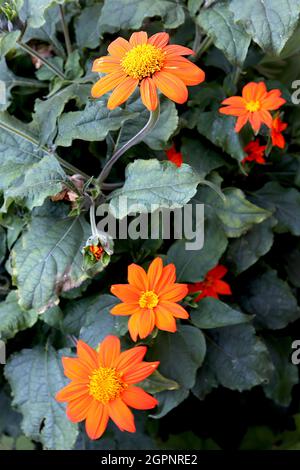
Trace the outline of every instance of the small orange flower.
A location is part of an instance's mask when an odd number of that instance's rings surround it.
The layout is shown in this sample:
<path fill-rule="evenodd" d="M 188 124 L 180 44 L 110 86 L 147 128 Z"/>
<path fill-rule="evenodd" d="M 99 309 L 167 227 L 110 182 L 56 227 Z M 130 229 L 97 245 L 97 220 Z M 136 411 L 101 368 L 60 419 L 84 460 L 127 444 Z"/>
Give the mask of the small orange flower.
<path fill-rule="evenodd" d="M 272 145 L 278 147 L 282 149 L 285 147 L 285 140 L 283 134 L 282 136 L 282 131 L 283 131 L 287 128 L 288 124 L 281 121 L 280 117 L 276 116 L 273 120 L 272 122 L 271 133 Z"/>
<path fill-rule="evenodd" d="M 245 146 L 244 151 L 245 151 L 247 155 L 242 161 L 243 165 L 244 164 L 248 161 L 253 162 L 255 162 L 259 164 L 265 164 L 266 162 L 265 157 L 264 159 L 264 154 L 267 146 L 261 146 L 260 143 L 259 139 L 256 139 Z"/>
<path fill-rule="evenodd" d="M 176 151 L 175 145 L 174 144 L 171 148 L 166 151 L 166 153 L 168 160 L 175 164 L 178 168 L 179 167 L 182 165 L 183 161 L 182 153 Z"/>
<path fill-rule="evenodd" d="M 89 248 L 89 250 L 93 255 L 98 262 L 101 258 L 104 252 L 104 250 L 101 246 L 97 245 L 90 245 Z"/>
<path fill-rule="evenodd" d="M 131 264 L 128 268 L 128 278 L 129 284 L 112 285 L 111 292 L 123 302 L 115 306 L 110 312 L 114 315 L 130 315 L 128 326 L 130 334 L 133 340 L 136 341 L 138 336 L 143 339 L 147 337 L 153 330 L 155 326 L 159 329 L 170 332 L 176 332 L 176 318 L 187 319 L 189 316 L 185 309 L 176 303 L 184 298 L 188 292 L 187 285 L 175 283 L 176 277 L 176 270 L 174 265 L 170 264 L 164 267 L 161 258 L 157 258 L 150 264 L 147 274 L 143 268 L 135 264 Z"/>
<path fill-rule="evenodd" d="M 200 292 L 199 296 L 197 296 L 195 300 L 196 302 L 206 297 L 212 297 L 217 299 L 219 298 L 219 294 L 224 295 L 231 295 L 232 293 L 229 284 L 221 280 L 226 274 L 228 270 L 224 265 L 218 265 L 209 271 L 206 275 L 204 281 L 188 285 L 189 293 Z"/>
<path fill-rule="evenodd" d="M 242 93 L 242 97 L 238 96 L 232 96 L 222 101 L 222 104 L 227 106 L 219 109 L 220 113 L 228 115 L 238 116 L 234 131 L 239 132 L 245 124 L 249 121 L 253 129 L 257 134 L 262 124 L 266 124 L 270 129 L 272 126 L 272 115 L 269 111 L 276 110 L 287 101 L 281 97 L 281 92 L 278 88 L 267 92 L 266 86 L 264 82 L 254 83 L 256 82 L 251 82 L 243 87 Z"/>
<path fill-rule="evenodd" d="M 97 99 L 112 89 L 114 90 L 108 101 L 107 108 L 113 109 L 125 102 L 138 86 L 140 87 L 141 98 L 144 104 L 150 111 L 154 111 L 158 105 L 157 88 L 170 99 L 181 104 L 188 100 L 188 91 L 186 85 L 196 85 L 204 81 L 205 75 L 201 69 L 182 56 L 195 53 L 190 49 L 179 45 L 168 45 L 170 35 L 164 32 L 155 34 L 149 38 L 146 32 L 142 31 L 133 33 L 128 41 L 121 37 L 113 41 L 107 48 L 110 55 L 98 58 L 94 61 L 92 71 L 106 73 L 108 74 L 96 82 L 92 89 L 92 96 Z"/>
<path fill-rule="evenodd" d="M 135 432 L 134 416 L 128 407 L 143 410 L 154 408 L 158 403 L 156 399 L 134 384 L 142 381 L 152 374 L 160 362 L 146 362 L 142 361 L 147 349 L 143 346 L 136 347 L 123 352 L 120 351 L 120 340 L 115 336 L 107 336 L 100 345 L 98 352 L 82 341 L 77 341 L 77 358 L 63 357 L 62 361 L 65 375 L 72 381 L 56 394 L 56 401 L 68 403 L 66 411 L 68 418 L 73 422 L 80 422 L 85 420 L 86 432 L 91 439 L 97 439 L 101 437 L 107 426 L 110 417 L 121 431 Z"/>

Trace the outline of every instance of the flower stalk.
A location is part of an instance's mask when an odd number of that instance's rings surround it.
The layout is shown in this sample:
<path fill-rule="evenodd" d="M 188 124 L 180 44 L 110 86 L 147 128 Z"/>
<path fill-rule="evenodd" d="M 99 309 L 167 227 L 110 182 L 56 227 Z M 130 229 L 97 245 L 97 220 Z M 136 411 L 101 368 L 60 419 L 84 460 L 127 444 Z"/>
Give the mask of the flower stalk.
<path fill-rule="evenodd" d="M 101 172 L 97 180 L 100 186 L 101 186 L 108 176 L 113 166 L 124 153 L 133 146 L 137 144 L 142 141 L 145 137 L 156 125 L 159 119 L 160 113 L 160 108 L 159 103 L 157 107 L 154 111 L 150 111 L 150 115 L 148 121 L 144 127 L 133 137 L 113 154 L 110 160 L 106 163 Z"/>

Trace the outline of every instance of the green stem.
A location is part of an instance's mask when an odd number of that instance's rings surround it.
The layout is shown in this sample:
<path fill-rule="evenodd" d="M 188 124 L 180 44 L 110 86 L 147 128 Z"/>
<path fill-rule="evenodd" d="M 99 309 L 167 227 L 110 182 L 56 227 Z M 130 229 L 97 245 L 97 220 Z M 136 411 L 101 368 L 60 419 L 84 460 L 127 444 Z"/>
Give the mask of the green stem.
<path fill-rule="evenodd" d="M 103 190 L 107 190 L 107 191 L 116 189 L 122 187 L 124 183 L 122 182 L 118 182 L 120 183 L 102 183 L 101 187 Z"/>
<path fill-rule="evenodd" d="M 43 57 L 36 51 L 26 44 L 19 41 L 17 41 L 17 43 L 21 49 L 25 51 L 34 57 L 38 59 L 54 73 L 63 80 L 67 80 L 64 74 L 53 64 Z"/>
<path fill-rule="evenodd" d="M 65 19 L 64 10 L 62 5 L 59 5 L 61 20 L 65 41 L 67 52 L 67 53 L 69 56 L 72 52 L 72 46 L 69 33 L 69 29 L 67 23 Z"/>
<path fill-rule="evenodd" d="M 93 200 L 90 207 L 90 222 L 92 234 L 93 237 L 97 237 L 98 236 L 98 232 L 96 224 L 95 213 L 95 204 Z"/>
<path fill-rule="evenodd" d="M 84 179 L 89 180 L 91 177 L 68 162 L 67 162 L 56 154 L 48 151 L 46 147 L 41 147 L 39 146 L 39 142 L 33 137 L 18 129 L 12 127 L 7 124 L 0 122 L 0 128 L 2 128 L 8 131 L 9 132 L 13 133 L 33 144 L 49 155 L 53 155 L 64 168 L 69 170 L 71 173 L 76 174 L 80 174 Z"/>
<path fill-rule="evenodd" d="M 200 44 L 200 45 L 197 51 L 194 52 L 196 52 L 195 57 L 197 59 L 199 59 L 204 52 L 210 47 L 213 42 L 213 41 L 210 37 L 206 36 Z"/>
<path fill-rule="evenodd" d="M 117 161 L 128 149 L 142 141 L 147 134 L 154 128 L 158 121 L 160 114 L 160 108 L 159 103 L 155 111 L 150 111 L 149 119 L 145 126 L 133 137 L 112 155 L 111 159 L 106 163 L 101 172 L 97 180 L 100 185 L 105 181 L 109 174 L 113 166 Z"/>

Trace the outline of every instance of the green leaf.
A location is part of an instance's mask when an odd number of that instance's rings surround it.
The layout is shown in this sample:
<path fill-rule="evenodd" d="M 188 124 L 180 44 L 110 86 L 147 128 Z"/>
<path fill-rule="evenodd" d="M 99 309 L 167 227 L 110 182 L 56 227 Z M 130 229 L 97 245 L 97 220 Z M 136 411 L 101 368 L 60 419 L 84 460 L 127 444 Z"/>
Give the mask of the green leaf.
<path fill-rule="evenodd" d="M 90 228 L 83 216 L 74 218 L 67 218 L 64 213 L 61 217 L 48 214 L 33 217 L 28 229 L 16 243 L 11 254 L 14 281 L 19 290 L 19 305 L 26 310 L 34 308 L 41 313 L 59 302 L 59 295 L 61 291 L 69 290 L 79 285 L 88 277 L 82 268 L 82 259 L 81 248 L 90 234 Z"/>
<path fill-rule="evenodd" d="M 234 15 L 235 21 L 243 26 L 247 32 L 252 38 L 266 53 L 279 55 L 288 40 L 292 35 L 296 27 L 298 21 L 300 10 L 300 0 L 295 0 L 291 1 L 287 0 L 247 0 L 247 2 L 242 2 L 239 0 L 231 0 L 229 7 Z"/>
<path fill-rule="evenodd" d="M 108 133 L 119 129 L 123 123 L 133 118 L 134 114 L 127 112 L 120 108 L 117 108 L 111 111 L 106 107 L 106 102 L 103 100 L 89 102 L 83 111 L 76 111 L 63 114 L 59 120 L 59 124 L 58 135 L 56 141 L 56 145 L 66 147 L 72 145 L 73 139 L 79 139 L 92 142 L 104 140 Z"/>
<path fill-rule="evenodd" d="M 270 329 L 280 329 L 285 327 L 291 322 L 297 320 L 300 316 L 300 310 L 297 304 L 297 300 L 292 293 L 287 283 L 278 278 L 276 271 L 270 270 L 261 275 L 257 275 L 254 279 L 247 282 L 247 289 L 241 298 L 241 302 L 242 306 L 246 311 L 255 315 L 255 320 L 259 326 Z"/>
<path fill-rule="evenodd" d="M 265 340 L 271 356 L 274 366 L 274 372 L 268 384 L 264 385 L 264 390 L 267 397 L 275 401 L 279 406 L 289 406 L 292 399 L 292 387 L 298 383 L 298 372 L 297 367 L 290 362 L 290 357 L 292 339 L 288 337 L 278 339 L 278 338 L 269 335 Z"/>
<path fill-rule="evenodd" d="M 75 26 L 76 40 L 77 44 L 80 49 L 88 48 L 93 49 L 98 46 L 100 41 L 98 29 L 98 24 L 102 6 L 101 4 L 97 4 L 84 8 L 79 16 L 75 19 Z"/>
<path fill-rule="evenodd" d="M 212 341 L 208 342 L 209 346 L 207 356 L 209 367 L 213 372 L 216 379 L 221 385 L 230 389 L 241 391 L 248 390 L 257 385 L 265 383 L 270 380 L 274 369 L 267 349 L 264 343 L 255 336 L 255 330 L 250 324 L 243 324 L 214 330 Z"/>
<path fill-rule="evenodd" d="M 202 400 L 215 388 L 219 385 L 213 370 L 212 370 L 208 360 L 205 360 L 203 366 L 198 370 L 196 378 L 195 384 L 191 391 L 198 399 Z M 209 346 L 208 349 L 209 352 Z"/>
<path fill-rule="evenodd" d="M 30 26 L 34 28 L 38 28 L 45 23 L 45 18 L 44 16 L 45 12 L 50 5 L 54 3 L 58 3 L 62 4 L 66 0 L 21 0 L 20 3 L 21 4 L 18 10 L 20 19 L 25 23 L 25 22 Z"/>
<path fill-rule="evenodd" d="M 181 2 L 170 0 L 122 0 L 121 4 L 119 0 L 105 0 L 99 21 L 99 31 L 101 35 L 107 32 L 111 34 L 122 29 L 131 29 L 135 30 L 140 29 L 145 19 L 155 17 L 161 17 L 165 28 L 176 28 L 182 24 L 185 18 L 183 6 Z"/>
<path fill-rule="evenodd" d="M 160 107 L 160 115 L 156 126 L 145 136 L 143 140 L 151 149 L 156 150 L 164 149 L 167 142 L 176 130 L 178 125 L 178 115 L 175 104 L 166 98 L 162 96 Z M 141 100 L 138 93 L 135 93 L 127 102 L 125 109 L 128 113 L 134 114 L 134 119 L 130 120 L 121 130 L 118 140 L 118 148 L 125 144 L 145 126 L 149 118 L 149 111 L 146 109 Z"/>
<path fill-rule="evenodd" d="M 64 320 L 64 328 L 68 331 L 72 331 L 72 334 L 78 334 L 78 322 L 80 326 L 80 338 L 94 348 L 98 347 L 99 343 L 108 335 L 113 335 L 120 336 L 125 335 L 128 329 L 128 317 L 122 317 L 111 315 L 110 310 L 118 303 L 118 299 L 110 295 L 96 295 L 96 296 L 84 298 L 74 302 L 69 303 L 67 310 L 67 315 Z M 76 329 L 74 327 L 77 322 Z"/>
<path fill-rule="evenodd" d="M 181 325 L 176 333 L 172 334 L 163 332 L 160 332 L 149 354 L 153 360 L 159 358 L 160 364 L 159 371 L 177 382 L 182 388 L 178 390 L 161 392 L 157 395 L 160 404 L 157 413 L 153 417 L 158 418 L 163 416 L 187 397 L 188 393 L 188 389 L 192 388 L 195 382 L 197 369 L 202 365 L 206 352 L 206 345 L 204 336 L 200 330 L 191 326 Z"/>
<path fill-rule="evenodd" d="M 232 64 L 242 67 L 246 57 L 251 40 L 250 36 L 245 32 L 244 28 L 234 22 L 234 15 L 229 9 L 230 2 L 224 1 L 226 2 L 218 2 L 212 5 L 210 8 L 202 9 L 196 20 L 200 27 L 205 31 L 207 35 L 213 39 L 215 46 L 221 50 Z"/>
<path fill-rule="evenodd" d="M 21 86 L 40 89 L 42 84 L 36 80 L 16 76 L 7 66 L 4 56 L 0 61 L 0 111 L 4 111 L 8 108 L 11 103 L 11 90 L 16 87 L 21 87 Z"/>
<path fill-rule="evenodd" d="M 226 249 L 227 245 L 227 238 L 218 220 L 216 219 L 207 219 L 205 222 L 204 241 L 204 245 L 202 249 L 198 250 L 186 250 L 185 246 L 186 240 L 180 240 L 174 243 L 170 248 L 167 254 L 167 258 L 168 262 L 174 263 L 176 267 L 177 282 L 194 282 L 201 281 L 209 270 L 216 266 L 220 258 Z"/>
<path fill-rule="evenodd" d="M 222 222 L 226 233 L 228 237 L 239 237 L 250 229 L 255 224 L 259 224 L 272 215 L 271 213 L 249 202 L 242 191 L 236 188 L 226 188 L 223 192 L 226 199 L 224 202 L 218 198 L 212 192 L 211 194 L 216 200 L 216 205 L 215 209 L 218 216 Z"/>
<path fill-rule="evenodd" d="M 300 246 L 298 243 L 297 247 L 285 256 L 285 267 L 288 277 L 289 281 L 296 287 L 300 288 Z"/>
<path fill-rule="evenodd" d="M 222 148 L 222 150 L 238 161 L 242 161 L 245 155 L 243 149 L 240 139 L 239 134 L 234 131 L 235 119 L 234 117 L 221 115 L 218 111 L 203 112 L 199 115 L 198 120 L 197 128 L 200 134 L 204 135 L 208 139 L 217 146 Z"/>
<path fill-rule="evenodd" d="M 204 145 L 203 145 L 199 139 L 183 138 L 182 141 L 182 145 L 180 150 L 183 156 L 183 161 L 188 164 L 197 172 L 203 177 L 204 177 L 208 174 L 213 170 L 224 165 L 225 163 L 224 159 L 222 158 L 220 154 Z"/>
<path fill-rule="evenodd" d="M 230 241 L 226 255 L 226 261 L 230 268 L 235 274 L 239 274 L 244 271 L 257 262 L 258 259 L 268 253 L 272 246 L 274 237 L 272 229 L 276 224 L 276 220 L 273 218 L 268 218 L 267 220 L 253 226 L 245 235 Z"/>
<path fill-rule="evenodd" d="M 61 362 L 61 356 L 70 354 L 70 350 L 66 349 L 58 352 L 54 350 L 52 346 L 46 345 L 45 347 L 37 346 L 32 349 L 24 349 L 10 358 L 5 368 L 5 375 L 11 386 L 14 398 L 12 403 L 23 415 L 22 428 L 26 436 L 31 438 L 37 442 L 41 442 L 46 449 L 71 449 L 75 443 L 77 435 L 77 426 L 68 419 L 63 405 L 55 400 L 55 394 L 67 384 L 68 380 L 64 377 Z"/>
<path fill-rule="evenodd" d="M 5 340 L 9 339 L 13 337 L 20 331 L 24 330 L 33 326 L 36 322 L 38 318 L 37 312 L 33 310 L 23 311 L 18 304 L 18 299 L 16 291 L 11 291 L 3 302 L 0 303 L 0 339 Z"/>
<path fill-rule="evenodd" d="M 78 105 L 85 103 L 90 94 L 90 85 L 74 83 L 60 90 L 49 98 L 43 101 L 44 100 L 37 99 L 35 103 L 35 112 L 33 116 L 33 121 L 37 124 L 38 132 L 39 130 L 40 145 L 45 145 L 46 143 L 49 147 L 53 142 L 57 133 L 57 122 L 64 109 L 65 106 L 70 100 L 75 99 Z"/>
<path fill-rule="evenodd" d="M 200 300 L 197 308 L 191 311 L 191 320 L 194 325 L 202 329 L 206 329 L 224 327 L 232 325 L 237 325 L 242 323 L 246 323 L 252 320 L 252 316 L 243 314 L 242 312 L 235 310 L 228 305 L 224 303 L 217 299 L 208 297 Z"/>
<path fill-rule="evenodd" d="M 139 384 L 137 384 L 147 392 L 151 394 L 154 394 L 168 390 L 169 391 L 171 391 L 176 390 L 180 388 L 179 384 L 175 381 L 167 378 L 162 375 L 161 373 L 156 370 L 149 377 Z"/>
<path fill-rule="evenodd" d="M 179 208 L 186 204 L 195 194 L 197 186 L 200 181 L 200 177 L 192 169 L 189 165 L 184 164 L 179 168 L 172 163 L 167 161 L 161 162 L 155 159 L 148 160 L 137 160 L 127 166 L 126 171 L 126 177 L 124 185 L 120 190 L 117 190 L 112 193 L 109 208 L 114 217 L 122 219 L 131 212 L 152 212 L 160 208 Z"/>
<path fill-rule="evenodd" d="M 2 210 L 6 211 L 9 205 L 12 200 L 23 201 L 31 209 L 37 206 L 41 206 L 46 198 L 59 192 L 62 188 L 62 184 L 65 180 L 66 176 L 63 170 L 54 156 L 47 152 L 39 148 L 35 140 L 30 137 L 25 135 L 17 120 L 9 117 L 4 112 L 0 116 L 0 149 L 2 157 L 0 190 L 4 192 L 5 201 Z"/>
<path fill-rule="evenodd" d="M 275 217 L 279 222 L 276 227 L 276 231 L 281 232 L 279 233 L 290 231 L 293 235 L 298 236 L 300 235 L 300 192 L 293 188 L 285 188 L 276 182 L 269 182 L 259 190 L 252 194 L 252 200 L 260 206 L 265 208 L 270 211 L 273 211 Z"/>
<path fill-rule="evenodd" d="M 16 31 L 8 32 L 9 33 L 3 32 L 0 36 L 0 57 L 4 57 L 11 49 L 15 48 L 16 44 L 16 41 L 19 39 L 21 32 L 17 30 Z"/>

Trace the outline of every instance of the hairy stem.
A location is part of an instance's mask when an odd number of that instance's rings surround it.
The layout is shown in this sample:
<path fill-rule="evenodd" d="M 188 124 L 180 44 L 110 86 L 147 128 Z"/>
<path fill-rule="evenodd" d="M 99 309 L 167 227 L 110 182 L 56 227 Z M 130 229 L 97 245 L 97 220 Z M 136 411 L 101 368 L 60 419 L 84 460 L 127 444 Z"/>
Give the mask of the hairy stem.
<path fill-rule="evenodd" d="M 20 48 L 28 53 L 32 56 L 38 59 L 54 73 L 63 80 L 67 80 L 65 76 L 55 65 L 51 63 L 28 45 L 20 41 L 17 41 L 18 44 Z"/>
<path fill-rule="evenodd" d="M 92 200 L 89 213 L 90 215 L 90 222 L 92 234 L 93 237 L 97 237 L 98 236 L 98 232 L 96 224 L 95 213 L 95 202 Z"/>
<path fill-rule="evenodd" d="M 67 52 L 67 53 L 69 56 L 72 52 L 72 46 L 70 38 L 68 25 L 65 19 L 64 10 L 62 5 L 59 5 L 61 20 L 65 41 Z"/>
<path fill-rule="evenodd" d="M 149 119 L 145 126 L 133 137 L 113 154 L 110 160 L 106 163 L 101 172 L 97 180 L 100 185 L 105 181 L 109 174 L 113 166 L 122 155 L 130 148 L 143 140 L 146 135 L 154 128 L 158 121 L 160 114 L 160 108 L 159 103 L 155 111 L 151 111 Z"/>

